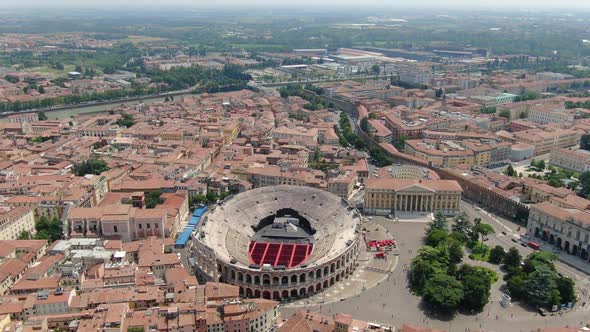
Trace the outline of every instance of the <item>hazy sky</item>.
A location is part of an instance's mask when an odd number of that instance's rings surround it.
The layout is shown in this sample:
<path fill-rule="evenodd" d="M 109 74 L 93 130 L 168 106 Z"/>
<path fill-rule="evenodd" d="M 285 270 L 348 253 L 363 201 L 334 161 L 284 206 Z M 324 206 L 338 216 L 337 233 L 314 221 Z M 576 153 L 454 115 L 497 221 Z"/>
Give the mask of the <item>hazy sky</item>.
<path fill-rule="evenodd" d="M 405 0 L 287 0 L 174 0 L 0 0 L 0 5 L 5 4 L 9 6 L 56 6 L 60 5 L 79 6 L 83 5 L 92 6 L 148 5 L 153 6 L 218 6 L 222 5 L 233 6 L 271 6 L 275 7 L 282 6 L 352 6 L 365 7 L 369 6 L 392 7 L 401 6 L 405 7 L 412 6 L 459 6 L 480 7 L 484 6 L 497 7 L 505 7 L 509 6 L 523 8 L 558 7 L 581 7 L 590 8 L 590 0 L 413 0 L 409 1 Z"/>

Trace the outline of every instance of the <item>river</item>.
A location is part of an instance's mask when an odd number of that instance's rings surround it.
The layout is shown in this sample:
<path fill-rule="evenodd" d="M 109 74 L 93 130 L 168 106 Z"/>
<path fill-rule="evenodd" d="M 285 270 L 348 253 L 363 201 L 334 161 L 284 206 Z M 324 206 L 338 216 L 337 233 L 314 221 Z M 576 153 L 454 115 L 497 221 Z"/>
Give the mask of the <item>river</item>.
<path fill-rule="evenodd" d="M 81 106 L 55 110 L 44 110 L 49 120 L 63 119 L 68 118 L 73 115 L 87 114 L 105 112 L 121 105 L 135 105 L 141 102 L 138 100 L 131 101 L 117 101 L 96 105 L 81 105 Z M 140 100 L 147 105 L 157 102 L 162 102 L 167 97 L 163 96 L 157 97 L 147 97 Z M 188 93 L 174 96 L 175 99 L 185 96 L 194 96 L 193 94 Z M 0 122 L 6 122 L 7 118 L 5 117 L 0 118 Z"/>

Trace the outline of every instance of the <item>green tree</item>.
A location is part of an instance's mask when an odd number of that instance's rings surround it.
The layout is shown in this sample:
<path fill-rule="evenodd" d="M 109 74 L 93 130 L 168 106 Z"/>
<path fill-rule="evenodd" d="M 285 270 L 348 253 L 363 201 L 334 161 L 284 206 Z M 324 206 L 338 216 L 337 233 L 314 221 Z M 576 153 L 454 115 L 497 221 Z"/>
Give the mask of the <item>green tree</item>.
<path fill-rule="evenodd" d="M 561 303 L 566 304 L 570 302 L 576 302 L 576 298 L 575 282 L 571 278 L 559 276 L 556 280 L 557 288 L 560 295 Z"/>
<path fill-rule="evenodd" d="M 408 139 L 409 138 L 403 135 L 400 135 L 396 140 L 394 144 L 394 145 L 398 151 L 404 151 L 405 147 L 405 144 Z"/>
<path fill-rule="evenodd" d="M 451 227 L 452 232 L 461 234 L 466 238 L 468 237 L 472 230 L 472 224 L 465 212 L 462 212 L 462 213 L 458 215 L 453 219 L 453 223 Z"/>
<path fill-rule="evenodd" d="M 207 203 L 207 198 L 205 195 L 201 194 L 198 194 L 192 197 L 191 198 L 190 205 L 197 204 L 202 204 Z"/>
<path fill-rule="evenodd" d="M 579 183 L 580 189 L 578 193 L 578 195 L 584 198 L 586 198 L 590 197 L 590 172 L 585 172 L 580 175 L 579 179 Z"/>
<path fill-rule="evenodd" d="M 417 256 L 412 260 L 410 270 L 410 283 L 414 291 L 421 292 L 427 280 L 429 280 L 435 273 L 447 274 L 450 261 L 449 253 L 445 245 L 441 245 L 436 247 L 425 246 L 419 249 Z"/>
<path fill-rule="evenodd" d="M 462 303 L 463 307 L 467 309 L 473 309 L 479 312 L 488 303 L 490 295 L 490 290 L 496 273 L 486 268 L 463 265 L 458 272 L 459 278 L 463 286 L 464 297 Z"/>
<path fill-rule="evenodd" d="M 45 113 L 45 112 L 42 111 L 37 113 L 38 117 L 38 118 L 40 121 L 44 121 L 48 119 Z"/>
<path fill-rule="evenodd" d="M 135 326 L 137 327 L 129 327 L 127 328 L 127 332 L 144 332 L 144 327 L 140 326 Z"/>
<path fill-rule="evenodd" d="M 7 75 L 3 78 L 7 81 L 14 84 L 15 83 L 19 82 L 19 78 L 15 76 L 11 75 Z"/>
<path fill-rule="evenodd" d="M 549 307 L 560 302 L 559 293 L 557 289 L 556 276 L 555 272 L 544 266 L 538 266 L 536 270 L 528 275 L 528 277 L 524 284 L 524 291 L 527 303 L 538 306 L 545 307 Z"/>
<path fill-rule="evenodd" d="M 429 233 L 433 230 L 437 229 L 441 230 L 448 231 L 448 223 L 446 217 L 440 211 L 435 214 L 434 219 L 429 225 L 427 232 Z"/>
<path fill-rule="evenodd" d="M 435 92 L 435 97 L 438 98 L 442 98 L 442 97 L 444 93 L 442 89 L 443 88 L 438 88 Z"/>
<path fill-rule="evenodd" d="M 511 117 L 510 111 L 508 109 L 504 109 L 500 111 L 498 115 L 501 117 L 503 117 L 509 120 L 510 120 L 510 115 Z"/>
<path fill-rule="evenodd" d="M 430 246 L 435 247 L 442 243 L 446 242 L 448 238 L 448 232 L 444 230 L 440 229 L 434 229 L 428 233 L 425 239 L 425 241 L 426 245 Z"/>
<path fill-rule="evenodd" d="M 373 148 L 369 150 L 370 157 L 374 159 L 376 165 L 380 167 L 391 165 L 391 161 L 388 155 L 385 153 L 379 148 Z"/>
<path fill-rule="evenodd" d="M 220 198 L 220 196 L 216 193 L 212 191 L 208 191 L 207 195 L 206 196 L 208 203 L 213 203 L 217 202 Z"/>
<path fill-rule="evenodd" d="M 451 263 L 453 264 L 457 264 L 461 262 L 463 258 L 464 253 L 463 249 L 463 245 L 459 242 L 453 239 L 449 239 L 448 241 L 449 245 L 448 249 L 449 251 L 449 258 Z"/>
<path fill-rule="evenodd" d="M 516 176 L 516 172 L 517 173 L 512 166 L 513 165 L 509 165 L 505 171 L 505 174 L 512 177 Z"/>
<path fill-rule="evenodd" d="M 317 145 L 314 149 L 313 153 L 311 157 L 311 161 L 315 163 L 319 163 L 321 160 L 321 158 L 322 154 L 320 149 Z"/>
<path fill-rule="evenodd" d="M 78 176 L 83 176 L 87 174 L 91 174 L 98 175 L 105 171 L 109 170 L 107 163 L 101 159 L 92 158 L 75 165 L 73 169 L 74 173 Z"/>
<path fill-rule="evenodd" d="M 476 234 L 481 235 L 481 242 L 483 243 L 486 236 L 494 233 L 494 230 L 492 226 L 488 224 L 479 222 L 474 225 L 473 229 L 473 233 Z"/>
<path fill-rule="evenodd" d="M 556 255 L 550 252 L 544 251 L 536 251 L 527 256 L 524 262 L 523 267 L 523 271 L 528 274 L 533 272 L 539 267 L 546 267 L 554 272 L 556 269 L 554 263 L 557 259 Z"/>
<path fill-rule="evenodd" d="M 29 240 L 34 238 L 34 237 L 30 232 L 25 230 L 20 233 L 18 237 L 19 240 Z"/>
<path fill-rule="evenodd" d="M 480 113 L 485 114 L 495 114 L 496 112 L 496 107 L 494 106 L 490 107 L 486 107 L 482 106 L 480 109 Z"/>
<path fill-rule="evenodd" d="M 45 142 L 51 139 L 51 137 L 36 136 L 36 137 L 31 138 L 31 142 L 34 143 L 40 143 Z"/>
<path fill-rule="evenodd" d="M 57 218 L 50 219 L 45 216 L 41 216 L 36 220 L 35 225 L 36 232 L 35 239 L 47 239 L 50 243 L 57 240 L 62 238 L 63 234 L 63 229 L 61 221 Z"/>
<path fill-rule="evenodd" d="M 135 123 L 135 121 L 132 115 L 125 113 L 123 114 L 122 114 L 120 118 L 115 122 L 118 126 L 127 128 L 132 127 Z"/>
<path fill-rule="evenodd" d="M 362 130 L 366 133 L 370 132 L 369 131 L 368 123 L 368 119 L 365 117 L 363 117 L 360 121 L 360 126 Z"/>
<path fill-rule="evenodd" d="M 580 144 L 580 148 L 584 150 L 590 151 L 590 134 L 585 134 L 581 136 Z"/>
<path fill-rule="evenodd" d="M 444 274 L 436 274 L 426 282 L 423 293 L 424 295 L 423 299 L 436 309 L 446 312 L 451 312 L 457 309 L 460 303 L 463 301 L 464 295 L 463 285 L 452 276 Z"/>
<path fill-rule="evenodd" d="M 436 266 L 431 262 L 421 258 L 417 258 L 412 260 L 411 268 L 410 272 L 410 283 L 414 291 L 421 292 L 429 278 L 437 272 Z"/>
<path fill-rule="evenodd" d="M 381 70 L 380 66 L 378 64 L 374 64 L 373 66 L 372 64 L 371 70 L 372 74 L 376 75 L 380 75 L 379 74 Z"/>
<path fill-rule="evenodd" d="M 147 192 L 143 193 L 145 194 L 145 205 L 147 209 L 150 209 L 155 208 L 156 205 L 161 204 L 165 201 L 159 196 L 163 195 L 161 190 L 157 190 L 155 191 Z"/>
<path fill-rule="evenodd" d="M 498 264 L 502 263 L 503 260 L 505 255 L 505 252 L 503 247 L 499 245 L 496 245 L 490 252 L 489 259 L 488 257 L 488 262 L 492 263 L 493 264 Z"/>
<path fill-rule="evenodd" d="M 508 251 L 504 257 L 503 262 L 504 266 L 507 267 L 520 268 L 522 258 L 519 252 L 515 247 L 511 247 Z"/>
<path fill-rule="evenodd" d="M 527 275 L 523 273 L 518 273 L 514 275 L 507 279 L 506 287 L 510 295 L 513 299 L 524 299 L 526 295 L 525 288 L 526 287 Z"/>

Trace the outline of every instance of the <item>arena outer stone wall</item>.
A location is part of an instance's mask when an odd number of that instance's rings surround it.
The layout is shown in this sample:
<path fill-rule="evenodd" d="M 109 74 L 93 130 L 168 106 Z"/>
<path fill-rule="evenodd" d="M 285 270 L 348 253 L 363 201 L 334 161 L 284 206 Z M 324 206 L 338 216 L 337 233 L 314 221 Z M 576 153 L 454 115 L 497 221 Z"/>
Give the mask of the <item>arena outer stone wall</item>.
<path fill-rule="evenodd" d="M 331 193 L 311 187 L 280 185 L 260 188 L 229 197 L 218 206 L 209 211 L 194 236 L 192 251 L 198 275 L 205 280 L 221 281 L 239 286 L 242 296 L 280 300 L 295 299 L 310 296 L 330 287 L 351 275 L 358 263 L 357 259 L 361 236 L 359 212 L 345 200 Z M 308 220 L 315 231 L 313 235 L 313 249 L 309 258 L 300 265 L 289 268 L 252 264 L 249 258 L 249 245 L 255 234 L 254 227 L 264 218 L 282 209 L 292 209 Z"/>

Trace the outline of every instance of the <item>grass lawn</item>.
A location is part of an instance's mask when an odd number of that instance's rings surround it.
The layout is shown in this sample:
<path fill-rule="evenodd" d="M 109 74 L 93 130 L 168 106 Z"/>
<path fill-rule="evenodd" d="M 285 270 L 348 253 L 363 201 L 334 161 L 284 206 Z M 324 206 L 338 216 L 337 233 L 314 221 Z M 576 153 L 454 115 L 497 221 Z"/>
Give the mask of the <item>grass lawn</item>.
<path fill-rule="evenodd" d="M 490 250 L 491 252 L 490 248 L 486 245 L 482 243 L 478 242 L 476 245 L 471 248 L 471 254 L 468 256 L 474 260 L 475 260 L 487 262 L 489 258 Z"/>

